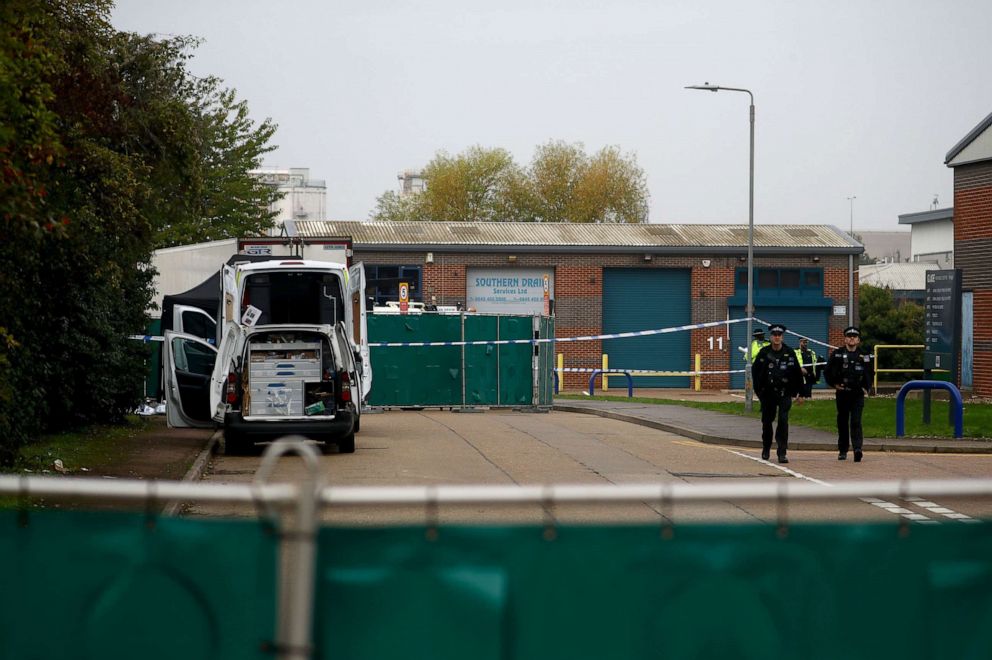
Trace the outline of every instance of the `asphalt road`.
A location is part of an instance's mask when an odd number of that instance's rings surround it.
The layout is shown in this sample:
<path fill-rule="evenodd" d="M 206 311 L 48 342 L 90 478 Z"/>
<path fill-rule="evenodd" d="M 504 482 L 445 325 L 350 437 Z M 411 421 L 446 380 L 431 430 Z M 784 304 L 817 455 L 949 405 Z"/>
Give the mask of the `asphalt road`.
<path fill-rule="evenodd" d="M 327 485 L 383 486 L 449 484 L 613 484 L 683 482 L 699 484 L 725 481 L 799 479 L 829 484 L 849 480 L 970 478 L 992 476 L 992 455 L 869 453 L 861 464 L 838 461 L 834 451 L 793 451 L 787 466 L 760 461 L 758 450 L 707 444 L 635 424 L 583 414 L 562 412 L 532 413 L 497 410 L 475 413 L 423 410 L 364 415 L 354 455 L 330 454 L 319 459 Z M 440 523 L 495 523 L 512 522 L 601 523 L 774 522 L 786 514 L 789 521 L 879 521 L 910 520 L 915 524 L 968 524 L 992 516 L 992 501 L 908 502 L 896 499 L 871 503 L 859 500 L 790 504 L 784 509 L 774 502 L 726 502 L 664 506 L 657 502 L 622 505 L 558 505 L 549 511 L 537 506 L 487 507 L 444 507 L 436 514 Z M 382 508 L 355 507 L 324 511 L 325 522 L 348 524 L 421 524 L 433 514 L 420 507 Z M 253 480 L 261 458 L 215 456 L 203 479 L 210 482 L 248 482 Z M 198 504 L 187 509 L 187 515 L 257 515 L 253 507 Z M 303 462 L 288 456 L 275 468 L 272 481 L 297 481 L 303 477 Z"/>

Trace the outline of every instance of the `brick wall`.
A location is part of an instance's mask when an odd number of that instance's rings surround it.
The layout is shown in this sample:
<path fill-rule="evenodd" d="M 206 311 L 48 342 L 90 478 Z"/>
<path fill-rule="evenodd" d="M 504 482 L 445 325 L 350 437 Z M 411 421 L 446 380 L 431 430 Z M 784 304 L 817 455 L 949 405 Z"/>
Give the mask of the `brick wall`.
<path fill-rule="evenodd" d="M 726 320 L 728 311 L 727 299 L 734 295 L 734 273 L 744 262 L 737 256 L 654 256 L 646 262 L 643 253 L 621 254 L 559 254 L 513 253 L 516 259 L 510 263 L 508 253 L 434 252 L 434 263 L 425 263 L 426 252 L 394 252 L 355 249 L 354 260 L 379 265 L 421 265 L 423 269 L 423 300 L 435 294 L 439 303 L 452 304 L 466 300 L 466 269 L 473 267 L 554 267 L 555 276 L 556 336 L 560 338 L 602 334 L 603 268 L 673 268 L 690 269 L 691 305 L 692 324 Z M 824 268 L 824 296 L 832 298 L 837 305 L 848 305 L 848 258 L 844 256 L 823 256 L 817 263 L 809 256 L 754 257 L 754 269 L 777 267 Z M 727 328 L 708 328 L 690 332 L 691 355 L 701 354 L 703 371 L 729 370 L 736 352 L 730 345 Z M 602 341 L 584 341 L 559 343 L 555 351 L 564 355 L 565 367 L 600 368 L 602 360 Z M 836 345 L 841 345 L 843 328 L 848 324 L 847 316 L 838 317 L 831 315 L 829 322 L 829 342 Z M 589 374 L 571 373 L 565 375 L 563 389 L 587 389 Z M 702 378 L 703 389 L 729 388 L 729 375 L 709 375 Z M 709 337 L 724 337 L 722 349 L 716 341 L 710 350 Z M 710 266 L 702 266 L 705 258 Z"/>
<path fill-rule="evenodd" d="M 973 392 L 980 396 L 992 396 L 992 160 L 980 163 L 959 166 L 954 169 L 955 192 L 954 201 L 955 266 L 962 269 L 962 287 L 973 292 L 974 317 L 973 326 L 974 349 L 973 374 Z"/>

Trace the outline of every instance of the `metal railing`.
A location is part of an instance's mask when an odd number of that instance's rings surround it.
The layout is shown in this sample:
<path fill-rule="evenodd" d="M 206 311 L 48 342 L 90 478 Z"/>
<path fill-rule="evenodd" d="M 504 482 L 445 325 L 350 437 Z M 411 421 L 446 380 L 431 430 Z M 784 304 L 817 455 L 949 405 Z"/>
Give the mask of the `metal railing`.
<path fill-rule="evenodd" d="M 324 487 L 315 450 L 301 438 L 281 438 L 266 450 L 254 484 L 201 483 L 12 475 L 0 475 L 0 495 L 16 496 L 23 504 L 32 498 L 73 499 L 91 498 L 147 504 L 149 508 L 171 501 L 253 504 L 260 515 L 278 520 L 282 531 L 278 561 L 279 599 L 277 610 L 277 658 L 309 658 L 312 654 L 312 618 L 316 572 L 316 543 L 318 516 L 324 507 L 359 506 L 423 506 L 427 525 L 436 524 L 436 513 L 440 505 L 532 505 L 542 507 L 565 504 L 657 502 L 667 508 L 675 504 L 735 501 L 769 501 L 776 502 L 841 500 L 855 498 L 885 498 L 992 497 L 992 479 L 865 481 L 839 482 L 829 485 L 804 481 L 767 480 L 748 483 L 688 483 L 503 485 L 482 486 L 444 485 L 385 487 Z M 307 478 L 296 483 L 267 483 L 277 460 L 288 453 L 298 454 L 306 464 Z"/>
<path fill-rule="evenodd" d="M 924 368 L 914 369 L 888 368 L 885 369 L 879 368 L 879 349 L 924 349 L 926 345 L 892 345 L 880 344 L 873 347 L 873 360 L 875 367 L 874 374 L 873 391 L 877 391 L 878 385 L 878 377 L 880 372 L 889 373 L 925 373 Z M 949 370 L 939 369 L 932 369 L 931 372 L 938 373 L 949 373 Z"/>

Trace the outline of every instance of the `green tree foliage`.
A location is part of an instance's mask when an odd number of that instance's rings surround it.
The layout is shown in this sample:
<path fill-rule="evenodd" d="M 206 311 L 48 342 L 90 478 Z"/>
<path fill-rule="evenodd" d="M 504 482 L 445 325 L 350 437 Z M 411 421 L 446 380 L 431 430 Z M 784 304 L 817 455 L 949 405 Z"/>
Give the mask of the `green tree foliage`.
<path fill-rule="evenodd" d="M 859 286 L 859 306 L 863 348 L 870 352 L 878 344 L 901 345 L 920 345 L 924 343 L 924 324 L 923 309 L 920 305 L 909 302 L 896 306 L 891 289 L 864 285 Z M 922 368 L 922 349 L 904 349 L 900 350 L 883 351 L 880 356 L 881 368 Z M 883 380 L 905 380 L 919 375 L 908 374 L 907 378 L 899 378 L 891 375 Z"/>
<path fill-rule="evenodd" d="M 388 191 L 379 198 L 371 219 L 389 221 L 517 221 L 594 223 L 617 222 L 646 222 L 648 214 L 648 193 L 644 174 L 633 156 L 625 156 L 615 147 L 606 147 L 590 157 L 582 145 L 552 141 L 538 147 L 528 168 L 520 168 L 505 150 L 473 147 L 453 158 L 442 151 L 423 169 L 427 186 L 423 194 L 403 196 Z"/>
<path fill-rule="evenodd" d="M 126 336 L 144 331 L 152 290 L 151 252 L 155 247 L 257 232 L 272 224 L 264 209 L 274 194 L 246 174 L 258 164 L 274 128 L 269 121 L 257 127 L 248 118 L 247 107 L 215 79 L 196 79 L 185 70 L 193 42 L 183 37 L 160 41 L 115 31 L 108 21 L 109 0 L 11 0 L 0 4 L 0 263 L 0 428 L 0 463 L 10 463 L 19 445 L 39 434 L 89 423 L 117 421 L 140 401 L 147 349 Z"/>

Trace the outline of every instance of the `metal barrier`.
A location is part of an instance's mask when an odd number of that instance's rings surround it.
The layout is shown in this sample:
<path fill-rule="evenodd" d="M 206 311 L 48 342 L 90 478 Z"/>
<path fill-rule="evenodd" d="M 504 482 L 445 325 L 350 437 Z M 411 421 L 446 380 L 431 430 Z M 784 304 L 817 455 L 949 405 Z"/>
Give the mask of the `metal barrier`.
<path fill-rule="evenodd" d="M 918 381 L 909 381 L 902 386 L 897 396 L 896 405 L 896 437 L 903 437 L 905 433 L 905 398 L 909 391 L 922 390 L 943 389 L 950 393 L 954 428 L 954 438 L 963 438 L 963 400 L 957 387 L 952 384 L 942 381 L 920 380 Z"/>
<path fill-rule="evenodd" d="M 239 586 L 267 568 L 241 561 L 241 579 L 198 568 L 240 521 L 152 520 L 153 514 L 107 517 L 79 511 L 1 511 L 0 555 L 12 569 L 0 576 L 6 598 L 0 603 L 3 656 L 66 659 L 78 657 L 191 657 L 296 659 L 334 657 L 525 658 L 611 656 L 620 647 L 625 657 L 649 657 L 663 648 L 667 657 L 702 657 L 710 634 L 735 658 L 756 647 L 778 650 L 771 657 L 876 657 L 881 649 L 897 650 L 900 658 L 928 658 L 938 640 L 903 634 L 899 624 L 936 629 L 946 657 L 967 657 L 973 649 L 988 648 L 988 627 L 981 624 L 990 604 L 988 584 L 992 539 L 988 525 L 926 526 L 861 525 L 789 524 L 788 502 L 880 498 L 992 497 L 992 479 L 818 483 L 773 479 L 744 483 L 657 482 L 640 484 L 363 487 L 320 487 L 312 449 L 297 442 L 267 452 L 255 484 L 197 483 L 1 475 L 0 495 L 64 499 L 85 496 L 149 505 L 170 500 L 252 503 L 274 524 L 271 530 L 245 529 L 269 549 L 276 538 L 282 552 L 256 556 L 280 567 L 277 642 L 259 645 L 271 629 L 248 628 L 257 613 L 271 617 L 272 588 L 258 594 Z M 586 503 L 644 503 L 658 507 L 660 524 L 559 527 L 552 515 L 544 526 L 484 527 L 438 526 L 438 506 L 525 505 L 540 507 Z M 673 505 L 728 501 L 778 503 L 778 525 L 676 525 L 670 517 Z M 421 506 L 427 528 L 317 527 L 317 514 L 328 506 Z M 274 459 L 290 450 L 300 453 L 312 471 L 307 483 L 266 484 Z M 835 636 L 853 608 L 871 598 L 884 622 Z M 214 621 L 179 616 L 206 593 L 217 611 L 241 617 L 218 632 Z M 170 617 L 194 629 L 172 636 L 159 622 Z M 160 635 L 138 639 L 125 624 L 152 619 L 140 632 Z M 604 555 L 612 557 L 603 570 L 588 574 L 589 561 Z M 740 613 L 752 617 L 736 628 L 725 623 Z M 597 610 L 594 605 L 612 597 L 618 606 Z M 105 616 L 109 614 L 134 613 L 126 622 Z M 94 558 L 103 559 L 98 574 L 90 575 Z M 113 598 L 93 604 L 93 594 Z M 780 580 L 784 566 L 791 580 Z"/>
<path fill-rule="evenodd" d="M 618 375 L 623 375 L 626 377 L 628 386 L 628 397 L 633 398 L 633 380 L 630 372 L 621 370 L 607 370 L 597 369 L 591 373 L 589 381 L 589 395 L 594 396 L 594 390 L 595 378 L 598 376 L 603 375 L 604 381 L 604 391 L 605 389 L 605 382 L 606 374 L 610 373 Z"/>
<path fill-rule="evenodd" d="M 873 352 L 873 359 L 875 367 L 874 375 L 873 390 L 877 392 L 878 382 L 878 375 L 880 372 L 893 373 L 926 373 L 926 369 L 897 369 L 893 368 L 887 369 L 883 369 L 879 368 L 879 349 L 924 349 L 926 345 L 891 345 L 879 344 L 874 347 Z M 933 369 L 929 371 L 936 372 L 949 373 L 949 370 L 939 369 Z"/>

